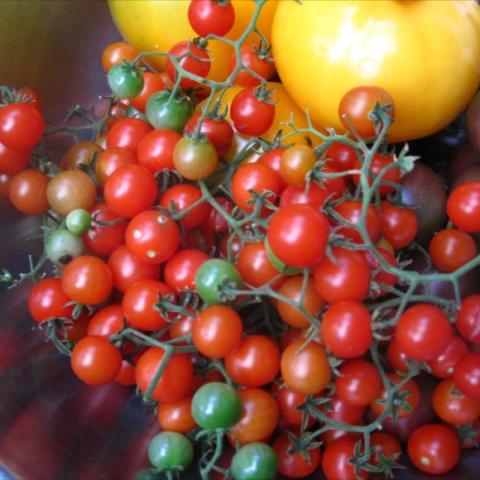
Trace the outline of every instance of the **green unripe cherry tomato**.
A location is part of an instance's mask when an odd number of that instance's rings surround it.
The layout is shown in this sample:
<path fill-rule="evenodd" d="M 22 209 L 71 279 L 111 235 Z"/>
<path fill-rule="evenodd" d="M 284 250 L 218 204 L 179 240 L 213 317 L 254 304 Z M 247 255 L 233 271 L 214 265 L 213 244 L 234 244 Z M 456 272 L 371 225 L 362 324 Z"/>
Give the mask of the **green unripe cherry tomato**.
<path fill-rule="evenodd" d="M 203 263 L 197 271 L 195 277 L 195 288 L 202 299 L 209 305 L 215 305 L 227 303 L 229 299 L 225 299 L 220 290 L 221 286 L 227 283 L 235 288 L 239 288 L 243 283 L 240 275 L 235 267 L 225 260 L 219 259 L 212 259 Z"/>
<path fill-rule="evenodd" d="M 170 92 L 166 91 L 161 91 L 153 94 L 148 99 L 145 113 L 150 124 L 156 129 L 161 128 L 165 128 L 181 132 L 187 121 L 193 112 L 193 102 L 187 97 L 176 98 L 176 97 L 171 98 Z"/>
<path fill-rule="evenodd" d="M 68 263 L 74 258 L 80 256 L 84 251 L 84 242 L 82 238 L 72 233 L 68 230 L 64 228 L 61 228 L 50 233 L 45 242 L 45 253 L 48 259 L 55 263 L 66 265 Z"/>
<path fill-rule="evenodd" d="M 216 150 L 212 143 L 207 140 L 194 140 L 188 137 L 184 137 L 176 143 L 173 155 L 173 162 L 176 169 L 181 176 L 189 180 L 197 181 L 205 179 L 214 172 L 218 164 L 218 155 Z"/>
<path fill-rule="evenodd" d="M 152 465 L 161 471 L 181 468 L 186 469 L 192 463 L 194 452 L 192 444 L 189 439 L 180 433 L 172 432 L 162 432 L 153 437 L 148 447 L 148 457 Z"/>
<path fill-rule="evenodd" d="M 142 73 L 137 67 L 133 67 L 126 63 L 122 63 L 115 65 L 109 70 L 107 79 L 110 88 L 115 96 L 128 99 L 137 97 L 142 91 L 144 84 Z"/>
<path fill-rule="evenodd" d="M 75 209 L 68 214 L 66 218 L 66 226 L 68 230 L 72 233 L 76 235 L 81 235 L 86 232 L 87 232 L 90 227 L 92 218 L 90 212 L 84 209 Z"/>
<path fill-rule="evenodd" d="M 231 467 L 231 472 L 235 480 L 272 480 L 277 478 L 278 464 L 278 458 L 273 448 L 266 444 L 258 442 L 249 444 L 239 449 L 233 457 Z"/>
<path fill-rule="evenodd" d="M 203 429 L 212 430 L 231 427 L 238 422 L 242 413 L 242 403 L 238 392 L 232 387 L 226 384 L 218 382 L 212 382 L 204 385 L 199 388 L 193 397 L 192 402 L 192 415 L 197 424 Z"/>

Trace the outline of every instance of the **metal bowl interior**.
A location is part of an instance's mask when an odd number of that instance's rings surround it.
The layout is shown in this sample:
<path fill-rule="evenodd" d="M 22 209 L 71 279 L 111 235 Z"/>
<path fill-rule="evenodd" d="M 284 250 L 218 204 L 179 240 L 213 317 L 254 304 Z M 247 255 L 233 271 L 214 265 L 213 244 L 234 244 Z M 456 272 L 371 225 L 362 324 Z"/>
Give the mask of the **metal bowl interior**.
<path fill-rule="evenodd" d="M 159 430 L 156 420 L 130 389 L 114 384 L 96 388 L 85 386 L 73 377 L 67 358 L 57 354 L 54 348 L 44 342 L 42 332 L 34 328 L 26 307 L 29 284 L 16 289 L 0 292 L 2 311 L 0 318 L 0 464 L 0 478 L 59 479 L 130 479 L 146 464 L 146 449 L 149 439 Z M 0 80 L 2 84 L 17 86 L 29 85 L 40 93 L 45 117 L 58 122 L 73 105 L 90 105 L 100 95 L 109 92 L 100 60 L 101 52 L 108 43 L 120 39 L 104 1 L 52 0 L 45 2 L 26 0 L 12 0 L 0 3 Z M 28 238 L 38 232 L 38 220 L 18 215 L 4 200 L 0 200 L 0 265 L 16 273 L 26 270 L 28 253 L 39 256 L 40 245 Z M 444 479 L 478 479 L 480 455 L 477 449 L 465 453 L 460 465 Z M 411 480 L 432 478 L 409 468 L 398 472 L 397 477 Z"/>

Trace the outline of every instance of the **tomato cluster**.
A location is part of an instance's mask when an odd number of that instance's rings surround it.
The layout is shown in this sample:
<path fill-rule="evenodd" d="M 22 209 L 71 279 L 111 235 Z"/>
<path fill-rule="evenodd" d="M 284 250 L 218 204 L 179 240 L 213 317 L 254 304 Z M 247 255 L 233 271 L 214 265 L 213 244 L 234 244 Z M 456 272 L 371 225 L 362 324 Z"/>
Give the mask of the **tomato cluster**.
<path fill-rule="evenodd" d="M 224 160 L 238 134 L 256 138 L 271 127 L 276 109 L 264 82 L 275 74 L 267 45 L 239 44 L 241 56 L 231 64 L 231 80 L 243 87 L 224 114 L 219 84 L 206 80 L 210 63 L 206 36 L 227 34 L 235 18 L 230 2 L 194 0 L 188 13 L 191 26 L 202 38 L 180 42 L 169 51 L 164 73 L 149 71 L 133 46 L 118 41 L 105 49 L 102 60 L 113 95 L 108 114 L 94 125 L 102 127 L 95 139 L 74 143 L 57 166 L 30 152 L 44 138 L 45 128 L 36 93 L 27 89 L 0 110 L 0 156 L 1 192 L 20 213 L 43 216 L 44 257 L 55 265 L 56 276 L 37 279 L 41 263 L 23 277 L 36 279 L 27 304 L 34 321 L 47 330 L 57 347 L 70 357 L 73 373 L 89 386 L 113 382 L 136 387 L 147 403 L 156 405 L 157 420 L 164 431 L 153 438 L 147 452 L 155 473 L 179 474 L 194 461 L 193 432 L 202 453 L 199 467 L 202 478 L 226 478 L 229 472 L 237 480 L 305 477 L 321 468 L 327 480 L 363 478 L 393 470 L 403 450 L 394 435 L 380 431 L 390 422 L 409 421 L 423 402 L 430 402 L 438 420 L 410 430 L 406 450 L 413 465 L 427 473 L 447 473 L 458 461 L 464 433 L 475 436 L 480 410 L 480 294 L 460 298 L 458 279 L 480 263 L 475 235 L 480 233 L 480 182 L 460 184 L 449 195 L 446 209 L 450 224 L 435 234 L 424 252 L 435 271 L 424 275 L 407 269 L 406 255 L 420 232 L 415 207 L 401 204 L 402 176 L 413 168 L 413 158 L 386 143 L 396 113 L 390 94 L 377 86 L 360 86 L 348 92 L 339 104 L 339 117 L 349 134 L 324 134 L 312 127 L 307 132 L 317 137 L 320 145 L 290 144 L 281 135 L 272 143 L 254 138 L 229 164 Z M 434 280 L 452 283 L 456 298 L 450 301 L 423 292 Z M 424 398 L 417 376 L 424 370 L 439 379 L 430 398 Z M 206 108 L 198 110 L 195 104 L 207 96 Z M 4 281 L 19 283 L 4 273 Z"/>

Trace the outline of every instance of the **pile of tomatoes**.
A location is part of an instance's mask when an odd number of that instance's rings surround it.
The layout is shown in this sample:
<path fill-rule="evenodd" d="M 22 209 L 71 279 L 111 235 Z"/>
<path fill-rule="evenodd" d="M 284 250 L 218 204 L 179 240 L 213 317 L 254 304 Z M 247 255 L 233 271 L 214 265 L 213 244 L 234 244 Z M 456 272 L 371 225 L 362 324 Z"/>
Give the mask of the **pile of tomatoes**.
<path fill-rule="evenodd" d="M 2 87 L 0 115 L 0 192 L 21 214 L 42 216 L 43 256 L 17 279 L 5 270 L 0 279 L 13 287 L 28 279 L 35 281 L 27 302 L 32 317 L 63 354 L 69 355 L 73 373 L 89 386 L 114 382 L 136 388 L 153 410 L 163 431 L 152 439 L 147 452 L 153 468 L 140 472 L 141 478 L 176 478 L 193 465 L 202 477 L 259 480 L 306 477 L 321 468 L 328 480 L 366 478 L 379 472 L 391 477 L 401 461 L 404 441 L 410 463 L 429 474 L 445 474 L 459 462 L 461 448 L 476 446 L 480 408 L 480 293 L 461 297 L 460 280 L 480 264 L 476 235 L 480 233 L 480 182 L 465 182 L 451 191 L 446 205 L 449 222 L 430 239 L 425 249 L 415 244 L 421 226 L 414 208 L 401 203 L 402 178 L 414 168 L 414 157 L 388 143 L 388 131 L 395 118 L 395 104 L 388 92 L 377 86 L 359 86 L 346 92 L 337 109 L 345 134 L 318 130 L 312 123 L 269 141 L 259 138 L 273 126 L 276 107 L 268 81 L 276 75 L 267 40 L 261 36 L 258 45 L 237 41 L 240 58 L 233 58 L 227 83 L 207 81 L 210 65 L 208 37 L 228 34 L 236 14 L 230 1 L 193 0 L 187 16 L 199 39 L 181 41 L 166 54 L 165 71 L 158 73 L 148 67 L 149 57 L 123 41 L 109 45 L 101 58 L 111 90 L 106 115 L 88 124 L 64 125 L 64 132 L 95 132 L 95 139 L 75 142 L 57 165 L 48 158 L 44 139 L 63 129 L 46 130 L 38 96 L 32 89 Z M 412 248 L 427 259 L 430 269 L 424 275 L 410 268 Z M 433 281 L 452 284 L 453 298 L 432 295 L 428 288 Z M 469 111 L 471 135 L 480 118 L 478 100 Z M 232 83 L 241 87 L 228 104 L 223 99 L 224 89 Z M 432 404 L 434 414 L 418 418 L 423 403 Z M 436 379 L 433 391 L 424 391 L 422 384 L 429 375 Z M 53 274 L 44 274 L 47 260 L 53 265 Z"/>

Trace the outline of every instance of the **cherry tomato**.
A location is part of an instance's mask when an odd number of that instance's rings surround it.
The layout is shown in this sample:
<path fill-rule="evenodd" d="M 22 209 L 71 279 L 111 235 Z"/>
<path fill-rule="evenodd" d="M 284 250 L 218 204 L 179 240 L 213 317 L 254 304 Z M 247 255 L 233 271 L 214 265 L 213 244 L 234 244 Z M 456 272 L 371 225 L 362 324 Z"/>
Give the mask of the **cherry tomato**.
<path fill-rule="evenodd" d="M 408 371 L 408 359 L 404 352 L 400 350 L 397 342 L 394 337 L 388 344 L 387 353 L 387 357 L 389 365 L 394 369 L 401 372 L 405 372 Z"/>
<path fill-rule="evenodd" d="M 327 257 L 314 269 L 314 281 L 318 294 L 328 303 L 334 303 L 345 300 L 356 301 L 363 301 L 368 295 L 370 284 L 371 269 L 364 255 L 360 252 L 338 247 L 332 249 L 333 260 Z"/>
<path fill-rule="evenodd" d="M 156 73 L 146 71 L 142 73 L 143 81 L 143 87 L 140 93 L 135 97 L 130 99 L 130 104 L 135 108 L 141 112 L 145 112 L 146 105 L 149 97 L 154 93 L 165 89 L 165 85 L 161 77 Z"/>
<path fill-rule="evenodd" d="M 166 263 L 164 273 L 164 279 L 166 284 L 173 290 L 177 292 L 184 290 L 195 290 L 195 275 L 200 265 L 209 259 L 208 255 L 201 251 L 192 249 L 177 251 Z"/>
<path fill-rule="evenodd" d="M 49 179 L 46 175 L 37 170 L 31 169 L 26 169 L 13 177 L 10 182 L 9 193 L 9 200 L 16 209 L 25 214 L 30 215 L 37 215 L 42 214 L 48 211 L 50 207 L 47 197 L 47 190 Z"/>
<path fill-rule="evenodd" d="M 243 65 L 256 73 L 265 80 L 271 80 L 275 75 L 276 71 L 274 62 L 269 51 L 265 51 L 251 43 L 245 43 L 240 50 L 240 59 Z M 257 87 L 261 82 L 259 78 L 254 76 L 246 70 L 241 69 L 233 80 L 234 84 L 246 87 Z M 235 54 L 233 54 L 231 59 L 229 69 L 231 73 L 237 67 L 237 58 Z"/>
<path fill-rule="evenodd" d="M 459 360 L 468 353 L 468 349 L 467 345 L 460 336 L 454 335 L 446 347 L 439 356 L 434 359 L 429 361 L 428 364 L 431 370 L 431 374 L 440 378 L 450 378 L 453 374 L 455 366 Z"/>
<path fill-rule="evenodd" d="M 117 383 L 124 386 L 131 386 L 136 384 L 135 377 L 135 367 L 127 360 L 122 360 L 121 368 L 119 372 L 116 376 L 114 380 Z"/>
<path fill-rule="evenodd" d="M 203 78 L 206 78 L 210 70 L 211 62 L 207 49 L 200 46 L 193 41 L 181 41 L 173 46 L 169 51 L 169 55 L 176 57 L 181 68 L 183 68 L 186 72 L 191 73 Z M 177 77 L 177 69 L 173 62 L 167 57 L 166 66 L 166 70 L 171 80 L 175 82 Z M 180 82 L 180 87 L 186 89 L 200 87 L 201 83 L 184 77 Z"/>
<path fill-rule="evenodd" d="M 195 318 L 191 316 L 187 315 L 175 321 L 171 326 L 169 330 L 169 334 L 172 339 L 188 335 L 192 333 L 193 325 Z"/>
<path fill-rule="evenodd" d="M 106 136 L 107 144 L 107 148 L 120 148 L 129 150 L 135 153 L 140 142 L 152 129 L 152 128 L 146 121 L 135 118 L 125 118 L 120 120 L 108 131 Z"/>
<path fill-rule="evenodd" d="M 180 133 L 183 129 L 187 121 L 193 113 L 193 103 L 189 96 L 181 95 L 177 95 L 172 98 L 171 91 L 161 91 L 153 93 L 148 100 L 145 112 L 149 123 L 156 129 L 169 129 L 174 130 Z"/>
<path fill-rule="evenodd" d="M 456 364 L 453 376 L 453 381 L 456 387 L 466 396 L 472 399 L 480 400 L 480 353 L 469 353 L 462 357 Z"/>
<path fill-rule="evenodd" d="M 105 72 L 107 72 L 115 65 L 124 62 L 130 62 L 134 60 L 137 56 L 139 52 L 132 45 L 125 42 L 113 42 L 107 46 L 104 50 L 102 54 L 102 65 Z"/>
<path fill-rule="evenodd" d="M 160 204 L 173 212 L 181 212 L 184 210 L 189 209 L 188 213 L 179 221 L 185 229 L 190 230 L 198 227 L 203 224 L 209 212 L 209 204 L 205 201 L 202 202 L 195 207 L 191 208 L 192 205 L 198 202 L 202 199 L 202 195 L 201 191 L 197 186 L 188 184 L 180 184 L 169 188 L 164 192 L 160 199 Z"/>
<path fill-rule="evenodd" d="M 109 342 L 107 338 L 98 336 L 87 336 L 83 338 L 74 346 L 71 357 L 71 367 L 76 376 L 85 383 L 91 385 L 100 385 L 108 383 L 113 380 L 120 370 L 122 361 L 121 355 L 118 349 Z"/>
<path fill-rule="evenodd" d="M 123 330 L 124 318 L 122 306 L 117 304 L 113 304 L 102 308 L 93 315 L 88 326 L 87 334 L 91 336 L 99 336 L 108 337 Z"/>
<path fill-rule="evenodd" d="M 17 151 L 9 148 L 0 142 L 0 173 L 5 174 L 14 175 L 26 169 L 28 163 L 30 159 L 30 151 Z"/>
<path fill-rule="evenodd" d="M 372 363 L 366 361 L 361 359 L 346 361 L 339 369 L 340 375 L 336 377 L 335 392 L 338 397 L 347 403 L 354 406 L 366 406 L 373 402 L 380 395 L 382 388 L 382 384 L 380 376 L 377 370 Z"/>
<path fill-rule="evenodd" d="M 447 214 L 449 218 L 456 227 L 469 233 L 480 233 L 480 182 L 464 183 L 456 188 L 449 196 L 447 202 Z"/>
<path fill-rule="evenodd" d="M 325 215 L 309 205 L 293 205 L 276 211 L 269 224 L 267 235 L 268 242 L 274 254 L 283 262 L 289 266 L 298 268 L 311 267 L 319 263 L 323 258 L 328 240 L 329 228 L 329 223 Z"/>
<path fill-rule="evenodd" d="M 124 165 L 136 163 L 136 156 L 132 151 L 120 148 L 108 148 L 108 149 L 99 153 L 97 159 L 95 166 L 95 174 L 101 186 L 104 186 L 108 178 L 117 170 Z"/>
<path fill-rule="evenodd" d="M 399 419 L 405 418 L 411 415 L 416 410 L 420 403 L 421 394 L 419 389 L 414 380 L 410 380 L 402 386 L 398 391 L 398 393 L 404 395 L 408 392 L 408 394 L 401 404 L 397 408 L 396 417 Z M 370 407 L 376 416 L 380 416 L 383 412 L 385 408 L 385 403 L 379 403 L 377 400 L 370 404 Z M 403 379 L 401 376 L 393 373 L 388 373 L 387 375 L 390 381 L 394 384 L 400 383 Z M 378 398 L 383 400 L 387 397 L 387 393 L 384 388 Z M 404 407 L 407 403 L 409 407 L 409 411 Z"/>
<path fill-rule="evenodd" d="M 304 145 L 294 145 L 283 152 L 280 162 L 280 172 L 285 182 L 290 185 L 303 186 L 306 182 L 306 175 L 311 171 L 315 164 L 316 160 L 316 155 L 314 151 L 311 147 Z"/>
<path fill-rule="evenodd" d="M 193 381 L 193 369 L 190 357 L 185 354 L 173 354 L 168 361 L 167 365 L 162 374 L 151 395 L 152 399 L 162 403 L 175 401 L 180 399 L 187 394 Z M 146 350 L 140 357 L 137 362 L 135 370 L 135 374 L 137 385 L 144 395 L 152 382 L 165 356 L 165 351 L 161 348 L 157 347 L 153 347 Z"/>
<path fill-rule="evenodd" d="M 289 278 L 283 282 L 278 291 L 279 294 L 293 302 L 299 304 L 303 299 L 302 306 L 311 316 L 316 317 L 323 306 L 324 302 L 317 293 L 313 283 L 312 279 L 308 279 L 306 287 L 302 297 L 303 274 Z M 294 327 L 303 328 L 310 326 L 310 322 L 304 314 L 286 302 L 276 300 L 275 303 L 279 315 L 284 322 Z"/>
<path fill-rule="evenodd" d="M 84 255 L 77 257 L 70 262 L 65 268 L 63 272 L 62 283 L 62 288 L 69 298 L 81 304 L 94 305 L 101 303 L 107 299 L 111 292 L 113 284 L 112 279 L 112 275 L 106 263 L 97 257 Z"/>
<path fill-rule="evenodd" d="M 308 187 L 289 185 L 283 191 L 280 198 L 280 207 L 282 208 L 297 204 L 309 205 L 317 209 L 320 209 L 331 194 L 323 188 L 316 182 L 312 182 Z"/>
<path fill-rule="evenodd" d="M 204 228 L 211 231 L 215 233 L 220 233 L 228 231 L 228 224 L 226 220 L 222 214 L 214 208 L 210 207 L 206 220 L 204 224 Z M 219 206 L 227 213 L 230 214 L 232 211 L 234 206 L 231 201 L 222 197 L 216 196 L 215 195 L 214 199 Z"/>
<path fill-rule="evenodd" d="M 232 308 L 225 306 L 218 305 L 216 306 L 210 306 L 200 312 L 193 324 L 192 333 L 192 341 L 199 352 L 209 358 L 224 358 L 242 344 L 243 324 L 241 318 Z M 252 348 L 253 354 L 255 353 Z"/>
<path fill-rule="evenodd" d="M 202 123 L 200 130 L 200 133 L 206 137 L 210 143 L 212 143 L 216 150 L 219 158 L 223 158 L 228 152 L 232 144 L 234 135 L 232 127 L 228 121 L 224 118 L 214 118 L 206 117 Z M 193 135 L 196 130 L 202 114 L 199 112 L 191 116 L 187 122 L 184 129 L 184 133 L 188 135 Z"/>
<path fill-rule="evenodd" d="M 370 117 L 370 113 L 374 111 L 375 106 L 378 102 L 382 107 L 390 106 L 389 114 L 392 121 L 395 116 L 395 111 L 393 99 L 385 90 L 377 86 L 358 86 L 348 91 L 342 98 L 339 105 L 339 117 L 343 125 L 348 132 L 353 134 L 354 131 L 363 138 L 370 138 L 376 135 L 375 124 Z"/>
<path fill-rule="evenodd" d="M 432 474 L 442 474 L 451 470 L 458 462 L 460 458 L 460 444 L 456 433 L 450 428 L 446 426 L 438 424 L 426 424 L 416 429 L 411 435 L 408 440 L 407 449 L 408 457 L 415 467 L 424 472 Z"/>
<path fill-rule="evenodd" d="M 274 385 L 274 389 L 272 391 L 276 401 L 281 419 L 285 421 L 289 425 L 297 427 L 300 427 L 304 411 L 297 408 L 306 402 L 307 398 L 305 394 L 298 393 L 285 386 L 280 386 Z M 309 417 L 309 423 L 312 424 L 313 422 L 311 417 Z"/>
<path fill-rule="evenodd" d="M 280 163 L 281 159 L 286 147 L 280 146 L 264 153 L 259 157 L 257 161 L 268 167 L 272 170 L 277 173 L 280 180 L 280 191 L 283 191 L 287 187 L 287 183 L 283 179 L 280 173 Z"/>
<path fill-rule="evenodd" d="M 324 156 L 327 160 L 327 164 L 331 167 L 340 172 L 352 169 L 355 162 L 357 158 L 357 154 L 356 150 L 352 147 L 348 145 L 338 142 L 333 142 L 327 149 L 324 154 Z"/>
<path fill-rule="evenodd" d="M 157 411 L 157 419 L 160 426 L 163 430 L 181 433 L 187 433 L 191 431 L 196 427 L 196 423 L 191 414 L 192 400 L 192 396 L 187 396 L 175 401 L 166 403 L 159 403 Z"/>
<path fill-rule="evenodd" d="M 129 99 L 137 97 L 141 92 L 144 86 L 144 82 L 141 70 L 137 67 L 124 63 L 113 65 L 109 71 L 107 77 L 108 84 L 114 96 L 124 99 Z"/>
<path fill-rule="evenodd" d="M 281 373 L 288 387 L 295 392 L 303 394 L 315 394 L 320 392 L 326 387 L 330 380 L 331 376 L 331 370 L 326 353 L 322 346 L 315 342 L 311 342 L 302 349 L 305 339 L 298 339 L 286 348 L 282 354 L 281 359 Z"/>
<path fill-rule="evenodd" d="M 346 183 L 344 177 L 338 177 L 330 178 L 322 177 L 322 174 L 336 174 L 339 172 L 328 165 L 323 167 L 320 171 L 320 178 L 319 182 L 321 186 L 327 190 L 331 196 L 332 199 L 337 199 L 343 196 L 346 189 Z"/>
<path fill-rule="evenodd" d="M 176 144 L 173 155 L 173 160 L 174 166 L 180 175 L 188 180 L 203 180 L 212 174 L 215 170 L 218 164 L 218 157 L 217 152 L 213 144 L 207 140 L 195 140 L 185 136 Z"/>
<path fill-rule="evenodd" d="M 348 437 L 344 437 L 336 440 L 327 447 L 324 452 L 322 462 L 322 470 L 327 480 L 357 480 L 358 478 L 365 479 L 369 477 L 369 473 L 362 469 L 358 477 L 355 471 L 355 467 L 351 462 L 355 453 L 355 447 L 358 441 L 354 438 Z"/>
<path fill-rule="evenodd" d="M 153 173 L 167 169 L 174 169 L 173 158 L 173 153 L 176 145 L 182 137 L 178 132 L 165 128 L 161 128 L 149 132 L 140 142 L 137 149 L 137 156 L 139 164 L 147 168 Z"/>
<path fill-rule="evenodd" d="M 28 299 L 28 309 L 30 314 L 37 323 L 40 323 L 51 318 L 58 318 L 63 317 L 70 318 L 72 308 L 65 305 L 71 300 L 64 292 L 62 288 L 62 284 L 60 279 L 52 278 L 46 278 L 35 284 L 30 292 Z"/>
<path fill-rule="evenodd" d="M 372 281 L 376 283 L 378 287 L 385 285 L 393 287 L 397 284 L 397 278 L 394 274 L 390 273 L 383 269 L 380 262 L 373 254 L 373 253 L 367 250 L 365 253 L 365 257 L 371 268 L 375 272 L 373 276 Z M 377 247 L 377 252 L 383 259 L 386 262 L 393 267 L 398 268 L 398 264 L 394 255 L 390 252 L 380 247 Z M 370 294 L 370 298 L 376 298 L 384 295 L 389 292 L 381 288 L 374 290 L 372 284 L 372 290 Z"/>
<path fill-rule="evenodd" d="M 394 461 L 398 460 L 402 452 L 401 444 L 400 443 L 395 436 L 387 433 L 379 432 L 374 432 L 370 438 L 370 444 L 374 452 L 371 457 L 370 462 L 375 465 L 379 464 L 381 461 L 381 453 L 386 458 Z"/>
<path fill-rule="evenodd" d="M 363 416 L 365 412 L 365 406 L 356 406 L 348 403 L 336 395 L 332 397 L 327 405 L 326 416 L 334 421 L 347 424 L 356 425 L 360 423 Z"/>
<path fill-rule="evenodd" d="M 125 292 L 122 303 L 123 313 L 129 325 L 140 330 L 153 331 L 159 330 L 164 328 L 169 324 L 164 317 L 155 307 L 159 300 L 159 296 L 166 296 L 173 293 L 168 286 L 159 281 L 147 279 L 142 279 L 135 282 Z"/>
<path fill-rule="evenodd" d="M 461 335 L 464 339 L 477 345 L 480 345 L 480 295 L 471 295 L 462 300 L 456 321 L 456 327 Z"/>
<path fill-rule="evenodd" d="M 64 324 L 62 328 L 64 329 L 60 328 L 56 331 L 60 339 L 64 338 L 72 342 L 77 343 L 81 339 L 87 336 L 87 332 L 90 321 L 90 318 L 86 312 L 82 312 L 79 318 L 75 319 L 72 319 L 72 323 Z"/>
<path fill-rule="evenodd" d="M 34 105 L 27 103 L 17 103 L 4 106 L 0 109 L 0 142 L 8 148 L 18 151 L 29 151 L 39 143 L 45 131 L 45 123 L 41 114 Z"/>
<path fill-rule="evenodd" d="M 278 272 L 269 260 L 263 242 L 257 242 L 244 245 L 240 251 L 237 260 L 236 267 L 244 282 L 254 287 L 259 287 L 267 283 L 278 276 Z M 272 284 L 273 287 L 278 286 L 282 279 L 280 279 Z"/>
<path fill-rule="evenodd" d="M 240 391 L 239 394 L 242 404 L 242 415 L 239 420 L 230 431 L 231 439 L 236 442 L 240 442 L 242 445 L 263 440 L 271 435 L 277 426 L 279 415 L 277 404 L 271 394 L 261 389 L 253 388 L 247 388 Z"/>
<path fill-rule="evenodd" d="M 179 228 L 171 218 L 163 212 L 150 210 L 142 212 L 135 216 L 130 222 L 126 232 L 125 239 L 126 244 L 130 251 L 140 262 L 150 264 L 159 264 L 169 259 L 175 252 L 179 246 L 180 238 Z"/>
<path fill-rule="evenodd" d="M 33 88 L 26 86 L 14 89 L 14 95 L 18 97 L 21 103 L 28 103 L 34 106 L 37 110 L 41 111 L 41 100 L 39 94 Z"/>
<path fill-rule="evenodd" d="M 104 191 L 105 203 L 113 212 L 122 217 L 131 218 L 151 207 L 155 201 L 157 194 L 157 185 L 152 173 L 144 167 L 134 164 L 126 164 L 115 171 L 107 180 L 104 187 Z"/>
<path fill-rule="evenodd" d="M 237 93 L 232 102 L 230 108 L 230 113 L 235 129 L 242 134 L 252 136 L 258 136 L 264 134 L 271 126 L 273 122 L 275 110 L 275 106 L 267 101 L 259 99 L 254 88 L 247 88 Z"/>
<path fill-rule="evenodd" d="M 480 400 L 476 400 L 468 397 L 457 390 L 454 383 L 451 379 L 446 379 L 439 383 L 433 392 L 432 399 L 433 409 L 440 419 L 448 423 L 458 425 L 464 425 L 472 422 L 478 418 L 480 414 Z"/>
<path fill-rule="evenodd" d="M 311 474 L 316 471 L 321 461 L 321 451 L 319 447 L 312 448 L 308 448 L 307 452 L 308 456 L 308 460 L 305 459 L 301 451 L 292 452 L 294 444 L 290 438 L 286 434 L 282 434 L 276 439 L 272 445 L 279 459 L 279 473 L 289 478 L 302 478 Z"/>
<path fill-rule="evenodd" d="M 188 10 L 188 19 L 191 26 L 198 35 L 205 37 L 210 34 L 214 34 L 220 36 L 227 34 L 234 24 L 235 16 L 235 11 L 231 2 L 219 3 L 213 0 L 191 0 Z"/>
<path fill-rule="evenodd" d="M 467 233 L 454 229 L 445 229 L 436 233 L 430 242 L 428 249 L 433 265 L 440 270 L 446 272 L 453 272 L 467 263 L 477 255 L 477 246 L 473 237 Z"/>
<path fill-rule="evenodd" d="M 405 247 L 412 243 L 418 232 L 418 222 L 416 214 L 414 210 L 409 208 L 398 207 L 389 203 L 384 201 L 381 205 L 380 214 L 382 220 L 383 230 L 383 235 L 388 242 L 397 250 Z"/>
<path fill-rule="evenodd" d="M 348 200 L 335 207 L 335 211 L 348 222 L 358 225 L 360 221 L 362 208 L 362 202 L 358 201 L 348 201 Z M 379 239 L 382 229 L 382 220 L 376 209 L 371 205 L 369 205 L 367 210 L 366 219 L 366 229 L 371 241 L 374 243 Z M 337 233 L 344 236 L 349 239 L 358 244 L 364 243 L 361 235 L 359 231 L 352 227 L 344 226 L 338 229 Z"/>
<path fill-rule="evenodd" d="M 395 329 L 395 338 L 399 348 L 410 360 L 426 361 L 431 360 L 439 356 L 445 349 L 451 340 L 453 334 L 453 330 L 447 317 L 439 308 L 429 304 L 417 304 L 404 312 L 401 316 Z"/>
<path fill-rule="evenodd" d="M 234 382 L 246 387 L 258 387 L 269 383 L 274 380 L 280 369 L 280 353 L 278 347 L 275 342 L 266 336 L 258 335 L 249 335 L 243 340 L 239 346 L 226 355 L 225 360 L 225 367 L 228 373 Z M 268 363 L 264 360 L 268 358 Z"/>

